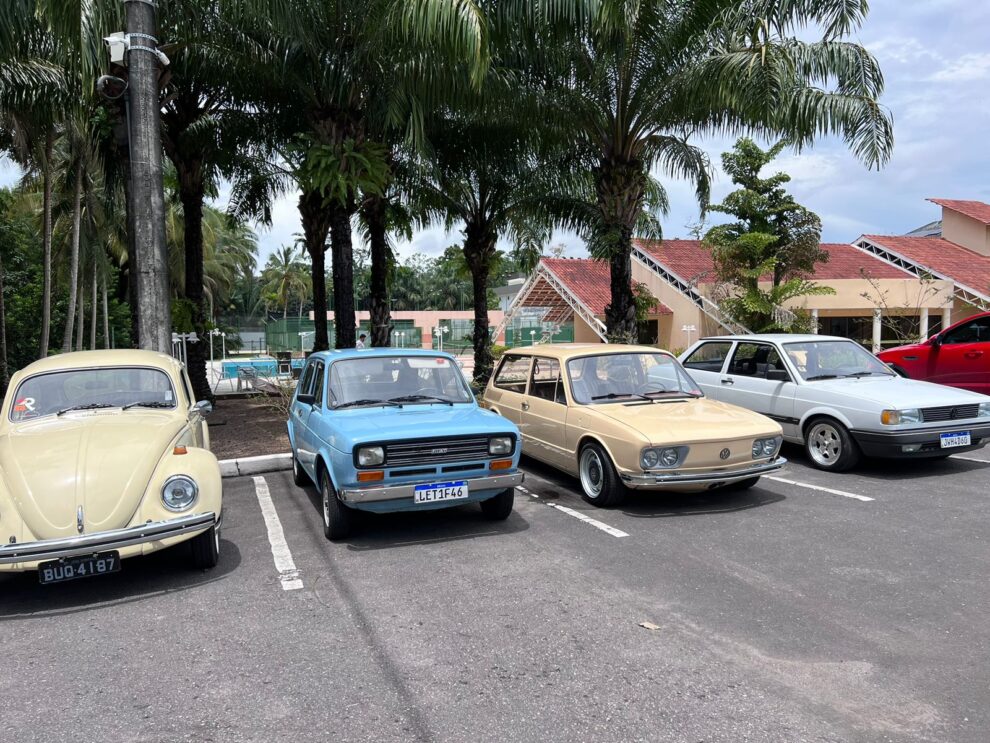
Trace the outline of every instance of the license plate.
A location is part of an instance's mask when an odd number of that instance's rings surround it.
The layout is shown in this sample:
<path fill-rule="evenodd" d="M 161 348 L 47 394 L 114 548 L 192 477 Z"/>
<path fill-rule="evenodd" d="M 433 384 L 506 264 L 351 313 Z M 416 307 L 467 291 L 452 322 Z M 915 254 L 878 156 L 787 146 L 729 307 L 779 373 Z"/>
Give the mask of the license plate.
<path fill-rule="evenodd" d="M 418 485 L 414 487 L 414 502 L 418 504 L 467 498 L 470 492 L 467 481 L 448 482 Z"/>
<path fill-rule="evenodd" d="M 120 571 L 120 560 L 118 551 L 110 551 L 91 555 L 81 556 L 40 563 L 38 569 L 39 580 L 41 584 L 47 584 L 61 582 Z"/>
<path fill-rule="evenodd" d="M 971 435 L 969 431 L 961 432 L 949 432 L 940 434 L 940 440 L 941 448 L 949 448 L 961 446 L 967 446 L 971 445 Z"/>

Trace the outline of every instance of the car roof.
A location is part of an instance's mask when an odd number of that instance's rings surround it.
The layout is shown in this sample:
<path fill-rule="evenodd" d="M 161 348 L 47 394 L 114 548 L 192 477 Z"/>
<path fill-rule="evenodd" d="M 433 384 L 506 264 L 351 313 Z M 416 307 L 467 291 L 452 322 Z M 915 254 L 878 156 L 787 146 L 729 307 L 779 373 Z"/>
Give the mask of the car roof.
<path fill-rule="evenodd" d="M 530 346 L 513 348 L 506 351 L 506 355 L 542 356 L 563 360 L 580 356 L 634 352 L 659 353 L 670 353 L 667 351 L 651 346 L 616 344 L 588 343 L 563 343 L 559 344 L 538 344 Z"/>
<path fill-rule="evenodd" d="M 767 333 L 762 334 L 728 335 L 703 337 L 700 341 L 727 341 L 754 342 L 758 341 L 774 343 L 814 342 L 831 341 L 848 341 L 848 338 L 816 334 Z"/>
<path fill-rule="evenodd" d="M 378 347 L 360 349 L 353 348 L 341 349 L 334 349 L 312 353 L 309 358 L 318 358 L 328 362 L 354 358 L 406 356 L 413 357 L 434 357 L 441 356 L 449 358 L 454 358 L 450 353 L 430 349 L 412 348 Z"/>
<path fill-rule="evenodd" d="M 133 366 L 154 367 L 173 372 L 178 372 L 182 366 L 181 362 L 167 354 L 155 351 L 135 349 L 112 349 L 71 352 L 49 356 L 31 363 L 18 372 L 23 376 L 75 368 L 92 368 L 110 366 Z"/>

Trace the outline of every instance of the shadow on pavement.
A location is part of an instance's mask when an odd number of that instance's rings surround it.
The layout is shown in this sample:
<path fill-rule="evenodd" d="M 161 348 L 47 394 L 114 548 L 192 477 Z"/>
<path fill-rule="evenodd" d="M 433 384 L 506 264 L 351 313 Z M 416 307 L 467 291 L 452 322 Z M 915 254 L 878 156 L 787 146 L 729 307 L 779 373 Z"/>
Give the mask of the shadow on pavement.
<path fill-rule="evenodd" d="M 353 530 L 350 537 L 342 541 L 351 551 L 368 551 L 415 545 L 420 545 L 509 535 L 528 530 L 530 524 L 515 510 L 505 521 L 489 521 L 483 516 L 477 503 L 471 503 L 456 507 L 418 512 L 404 512 L 380 514 L 354 510 Z M 306 487 L 305 491 L 318 519 L 318 525 L 322 530 L 322 505 L 319 492 L 314 487 Z M 523 497 L 517 493 L 516 503 Z"/>
<path fill-rule="evenodd" d="M 906 480 L 930 477 L 941 477 L 955 473 L 975 472 L 986 471 L 990 465 L 990 461 L 984 462 L 950 458 L 898 459 L 863 458 L 854 468 L 845 473 L 829 473 L 815 469 L 813 471 L 832 479 L 828 486 L 842 489 L 841 481 L 843 477 L 857 475 L 862 477 L 886 480 Z M 803 448 L 793 444 L 785 444 L 783 454 L 791 463 L 813 468 Z M 984 449 L 961 453 L 961 456 L 990 459 L 990 450 Z"/>
<path fill-rule="evenodd" d="M 236 544 L 221 538 L 220 560 L 216 568 L 206 571 L 192 569 L 188 542 L 148 555 L 123 560 L 120 572 L 106 575 L 47 585 L 39 585 L 37 571 L 0 575 L 0 622 L 35 616 L 59 616 L 111 605 L 129 604 L 157 596 L 191 589 L 223 579 L 240 565 L 241 554 Z"/>

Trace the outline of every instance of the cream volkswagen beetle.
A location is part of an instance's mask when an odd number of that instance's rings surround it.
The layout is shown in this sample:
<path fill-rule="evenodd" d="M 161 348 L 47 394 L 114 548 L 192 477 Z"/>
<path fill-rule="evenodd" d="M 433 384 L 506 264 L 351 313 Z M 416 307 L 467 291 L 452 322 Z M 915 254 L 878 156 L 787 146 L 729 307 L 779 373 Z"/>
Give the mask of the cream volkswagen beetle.
<path fill-rule="evenodd" d="M 778 455 L 782 439 L 782 426 L 762 415 L 707 398 L 670 353 L 650 347 L 591 344 L 560 344 L 517 348 L 505 353 L 485 392 L 485 406 L 517 423 L 523 437 L 523 453 L 579 477 L 584 499 L 597 506 L 617 505 L 624 498 L 627 488 L 694 492 L 730 485 L 746 489 L 756 484 L 760 476 L 780 469 L 787 461 Z"/>
<path fill-rule="evenodd" d="M 212 409 L 208 402 L 195 403 L 184 367 L 172 357 L 151 351 L 113 350 L 70 353 L 40 360 L 14 374 L 4 400 L 0 422 L 0 571 L 37 571 L 43 584 L 119 571 L 121 559 L 146 554 L 191 540 L 193 566 L 206 569 L 217 565 L 221 514 L 221 480 L 218 462 L 210 450 L 205 416 Z"/>

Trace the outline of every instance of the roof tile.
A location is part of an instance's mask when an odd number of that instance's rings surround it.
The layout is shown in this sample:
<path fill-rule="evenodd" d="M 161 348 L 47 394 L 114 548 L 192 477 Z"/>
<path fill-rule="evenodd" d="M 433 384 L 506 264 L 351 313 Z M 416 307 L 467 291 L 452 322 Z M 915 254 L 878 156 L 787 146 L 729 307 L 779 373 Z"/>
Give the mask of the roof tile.
<path fill-rule="evenodd" d="M 990 295 L 990 256 L 986 256 L 941 238 L 935 237 L 921 237 L 864 235 L 863 238 L 895 252 L 937 273 L 945 276 L 982 294 Z"/>
<path fill-rule="evenodd" d="M 990 225 L 990 204 L 973 200 L 958 200 L 935 198 L 929 198 L 928 201 L 966 216 L 981 222 L 986 225 Z"/>
<path fill-rule="evenodd" d="M 583 304 L 596 316 L 604 315 L 606 306 L 610 300 L 610 271 L 607 263 L 590 259 L 564 258 L 545 258 L 541 261 L 571 292 Z M 659 302 L 659 314 L 672 314 L 671 310 Z"/>

